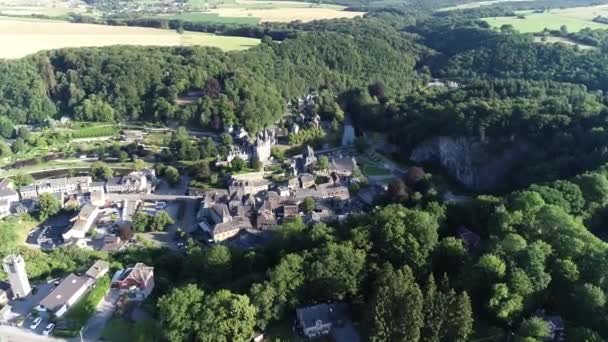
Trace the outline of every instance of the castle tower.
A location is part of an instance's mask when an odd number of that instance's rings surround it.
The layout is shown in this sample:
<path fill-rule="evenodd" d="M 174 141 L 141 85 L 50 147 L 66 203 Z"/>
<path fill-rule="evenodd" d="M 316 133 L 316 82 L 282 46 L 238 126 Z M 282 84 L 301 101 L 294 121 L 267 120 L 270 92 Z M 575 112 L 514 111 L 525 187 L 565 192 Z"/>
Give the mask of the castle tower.
<path fill-rule="evenodd" d="M 4 271 L 7 273 L 12 292 L 14 297 L 21 298 L 26 297 L 31 291 L 30 284 L 26 272 L 24 258 L 20 255 L 10 255 L 5 257 L 3 261 Z"/>
<path fill-rule="evenodd" d="M 271 155 L 271 149 L 274 144 L 276 144 L 275 136 L 273 132 L 265 129 L 259 133 L 257 139 L 255 143 L 255 153 L 260 161 L 263 163 L 267 162 Z"/>

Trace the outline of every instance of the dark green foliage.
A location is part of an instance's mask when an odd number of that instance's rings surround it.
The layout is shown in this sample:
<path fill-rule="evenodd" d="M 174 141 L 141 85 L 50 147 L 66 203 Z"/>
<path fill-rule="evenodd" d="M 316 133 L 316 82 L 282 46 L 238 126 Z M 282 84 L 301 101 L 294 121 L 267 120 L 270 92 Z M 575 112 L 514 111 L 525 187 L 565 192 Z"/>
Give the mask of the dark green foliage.
<path fill-rule="evenodd" d="M 95 179 L 102 181 L 106 181 L 111 179 L 113 175 L 113 171 L 107 164 L 100 162 L 95 162 L 91 167 L 91 173 Z"/>
<path fill-rule="evenodd" d="M 364 274 L 364 269 L 366 253 L 364 251 L 356 249 L 350 244 L 341 244 L 331 243 L 319 250 L 316 250 L 312 260 L 307 267 L 307 279 L 308 281 L 307 290 L 313 298 L 324 300 L 342 301 L 348 298 L 352 298 L 358 294 Z"/>
<path fill-rule="evenodd" d="M 174 221 L 170 215 L 165 211 L 164 210 L 157 213 L 156 214 L 151 221 L 150 226 L 151 230 L 154 231 L 164 231 L 167 227 L 168 226 L 174 223 Z"/>
<path fill-rule="evenodd" d="M 137 232 L 142 233 L 148 230 L 148 229 L 153 218 L 141 211 L 138 211 L 133 215 L 132 222 L 134 231 Z"/>
<path fill-rule="evenodd" d="M 60 201 L 57 197 L 50 193 L 44 193 L 39 196 L 39 214 L 38 216 L 40 221 L 44 221 L 48 218 L 58 213 L 62 207 L 62 203 Z"/>
<path fill-rule="evenodd" d="M 312 197 L 308 197 L 306 198 L 305 198 L 302 204 L 302 209 L 303 207 L 304 212 L 308 213 L 312 212 L 315 208 L 315 201 Z"/>
<path fill-rule="evenodd" d="M 244 342 L 250 340 L 254 329 L 256 310 L 249 302 L 249 297 L 241 295 L 234 294 L 227 290 L 221 290 L 208 296 L 194 285 L 190 284 L 184 287 L 175 289 L 158 300 L 158 307 L 162 320 L 163 332 L 169 341 L 182 341 L 192 339 L 199 341 L 227 341 Z"/>
<path fill-rule="evenodd" d="M 390 265 L 382 269 L 380 278 L 377 282 L 370 311 L 372 323 L 370 341 L 395 341 L 402 342 L 411 341 L 415 342 L 420 340 L 420 330 L 423 326 L 423 321 L 424 317 L 423 310 L 424 302 L 422 293 L 418 285 L 415 280 L 411 270 L 406 265 L 403 269 L 395 271 Z"/>
<path fill-rule="evenodd" d="M 173 186 L 174 186 L 180 183 L 181 177 L 178 170 L 174 167 L 173 166 L 170 166 L 166 167 L 163 173 L 164 176 L 168 183 Z"/>
<path fill-rule="evenodd" d="M 33 178 L 30 174 L 22 173 L 17 173 L 16 175 L 12 177 L 13 181 L 15 184 L 15 186 L 19 187 L 29 185 L 33 183 Z"/>
<path fill-rule="evenodd" d="M 200 329 L 200 324 L 196 316 L 201 314 L 204 297 L 204 293 L 194 285 L 190 284 L 182 288 L 176 288 L 171 293 L 161 297 L 158 301 L 158 307 L 161 319 L 161 323 L 164 328 L 164 335 L 170 341 L 175 342 L 187 340 L 192 337 L 196 330 Z"/>

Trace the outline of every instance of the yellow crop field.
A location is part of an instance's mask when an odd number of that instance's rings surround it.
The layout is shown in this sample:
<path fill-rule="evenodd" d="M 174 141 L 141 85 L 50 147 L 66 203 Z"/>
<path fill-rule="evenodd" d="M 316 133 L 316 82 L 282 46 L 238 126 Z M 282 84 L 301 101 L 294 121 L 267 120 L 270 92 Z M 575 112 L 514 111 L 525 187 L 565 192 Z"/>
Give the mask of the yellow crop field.
<path fill-rule="evenodd" d="M 325 19 L 348 18 L 352 18 L 366 14 L 363 12 L 358 12 L 344 11 L 345 7 L 343 6 L 327 4 L 315 4 L 297 1 L 289 1 L 237 0 L 233 3 L 225 3 L 215 8 L 210 9 L 207 13 L 215 14 L 221 17 L 241 18 L 246 17 L 259 19 L 262 22 L 288 22 L 297 20 L 304 21 L 308 21 Z"/>
<path fill-rule="evenodd" d="M 0 47 L 0 58 L 19 58 L 42 50 L 46 50 L 71 47 L 93 47 L 100 46 L 123 45 L 162 46 L 196 45 L 217 47 L 226 50 L 235 50 L 246 49 L 258 44 L 260 40 L 250 38 L 218 36 L 210 34 L 195 32 L 187 32 L 180 34 L 174 31 L 139 27 L 110 26 L 87 24 L 80 24 L 57 21 L 33 20 L 28 20 L 0 17 Z"/>
<path fill-rule="evenodd" d="M 210 10 L 210 13 L 218 14 L 221 17 L 250 17 L 259 18 L 261 22 L 288 22 L 298 20 L 306 22 L 314 20 L 344 18 L 353 18 L 358 16 L 362 16 L 365 12 L 359 12 L 345 11 L 341 9 L 333 7 L 320 7 L 316 6 L 298 7 L 292 7 L 286 6 L 282 8 L 267 8 L 263 9 L 242 7 L 227 8 L 219 8 Z"/>

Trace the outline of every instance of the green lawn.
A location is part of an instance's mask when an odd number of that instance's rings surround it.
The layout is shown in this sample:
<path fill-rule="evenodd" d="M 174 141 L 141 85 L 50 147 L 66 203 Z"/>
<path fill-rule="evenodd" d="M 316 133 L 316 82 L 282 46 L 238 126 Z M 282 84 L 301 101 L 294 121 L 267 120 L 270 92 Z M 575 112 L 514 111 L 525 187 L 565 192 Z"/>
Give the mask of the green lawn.
<path fill-rule="evenodd" d="M 389 173 L 386 169 L 382 168 L 369 164 L 362 166 L 362 172 L 367 176 L 381 176 L 388 175 Z"/>
<path fill-rule="evenodd" d="M 578 46 L 580 49 L 585 50 L 593 50 L 597 49 L 597 47 L 581 44 L 562 37 L 557 37 L 549 36 L 547 37 L 535 37 L 534 41 L 541 43 L 547 44 L 558 43 L 562 43 L 567 45 Z"/>
<path fill-rule="evenodd" d="M 71 322 L 76 331 L 86 324 L 87 320 L 95 313 L 96 308 L 110 288 L 110 279 L 107 275 L 98 280 L 95 287 L 89 292 L 81 300 L 71 307 L 62 320 Z"/>
<path fill-rule="evenodd" d="M 608 25 L 597 23 L 591 20 L 598 15 L 608 15 L 608 7 L 604 6 L 596 6 L 594 7 L 585 7 L 562 9 L 556 9 L 543 13 L 519 12 L 525 16 L 525 19 L 519 19 L 516 17 L 506 17 L 484 18 L 492 27 L 499 28 L 503 25 L 508 24 L 513 25 L 515 29 L 523 33 L 539 32 L 547 28 L 551 30 L 559 30 L 562 25 L 566 25 L 570 32 L 576 32 L 585 28 L 598 29 L 608 29 Z"/>
<path fill-rule="evenodd" d="M 161 333 L 156 325 L 154 321 L 144 321 L 133 324 L 120 317 L 115 316 L 110 319 L 105 326 L 101 336 L 103 340 L 114 342 L 123 342 L 142 341 L 151 342 L 160 341 Z"/>
<path fill-rule="evenodd" d="M 8 217 L 0 221 L 0 242 L 0 255 L 3 255 L 15 249 L 25 242 L 30 231 L 40 223 L 32 218 L 28 218 L 28 220 L 23 220 L 13 217 Z"/>
<path fill-rule="evenodd" d="M 52 161 L 24 167 L 16 169 L 10 169 L 3 172 L 0 170 L 0 177 L 11 177 L 20 173 L 34 173 L 38 172 L 58 170 L 81 169 L 90 168 L 94 162 L 82 161 L 75 159 L 64 161 Z M 126 162 L 122 163 L 118 162 L 116 163 L 106 163 L 112 168 L 133 168 L 133 162 Z M 150 166 L 153 164 L 147 163 L 145 164 Z"/>
<path fill-rule="evenodd" d="M 83 138 L 91 138 L 98 137 L 113 136 L 118 134 L 119 130 L 117 126 L 113 125 L 103 125 L 105 126 L 93 125 L 95 126 L 82 127 L 75 130 L 71 130 L 69 131 L 74 139 Z"/>

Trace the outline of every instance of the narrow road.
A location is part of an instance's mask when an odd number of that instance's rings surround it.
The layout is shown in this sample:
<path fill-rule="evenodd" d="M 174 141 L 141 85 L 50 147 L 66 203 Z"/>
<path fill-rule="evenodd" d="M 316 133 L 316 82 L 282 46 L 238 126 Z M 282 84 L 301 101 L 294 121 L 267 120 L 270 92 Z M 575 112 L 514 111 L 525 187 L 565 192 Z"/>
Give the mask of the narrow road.
<path fill-rule="evenodd" d="M 137 200 L 160 201 L 190 200 L 197 199 L 200 198 L 196 196 L 180 195 L 167 195 L 151 194 L 147 195 L 137 194 L 129 194 L 107 193 L 106 198 L 112 201 L 131 200 Z"/>
<path fill-rule="evenodd" d="M 60 342 L 65 340 L 48 337 L 44 336 L 22 329 L 15 327 L 10 326 L 0 325 L 0 342 Z"/>
<path fill-rule="evenodd" d="M 116 304 L 119 297 L 119 291 L 111 289 L 98 305 L 94 314 L 88 321 L 83 329 L 83 341 L 97 341 L 100 337 L 107 321 L 110 319 L 116 308 Z"/>

